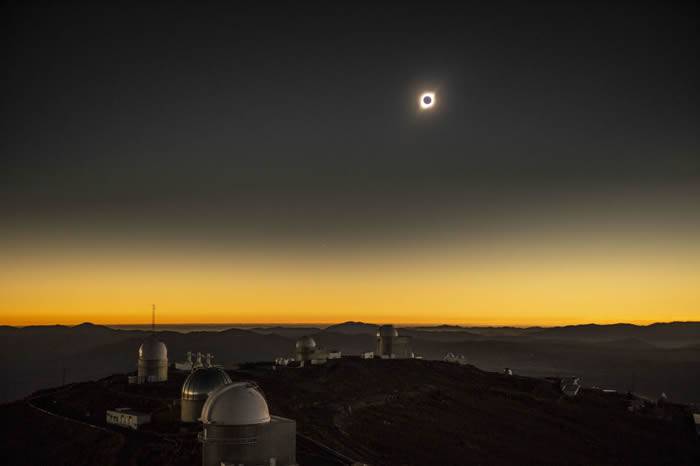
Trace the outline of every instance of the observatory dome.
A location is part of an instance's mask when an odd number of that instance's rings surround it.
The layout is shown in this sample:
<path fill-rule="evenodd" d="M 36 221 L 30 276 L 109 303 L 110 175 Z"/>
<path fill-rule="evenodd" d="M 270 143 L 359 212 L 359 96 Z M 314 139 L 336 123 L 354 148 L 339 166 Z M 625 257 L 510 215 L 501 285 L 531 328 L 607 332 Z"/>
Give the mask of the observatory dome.
<path fill-rule="evenodd" d="M 377 333 L 377 337 L 398 337 L 398 332 L 393 325 L 383 325 L 378 328 Z"/>
<path fill-rule="evenodd" d="M 316 343 L 314 339 L 312 337 L 308 336 L 302 336 L 296 343 L 296 348 L 299 349 L 312 349 L 316 348 Z"/>
<path fill-rule="evenodd" d="M 262 394 L 254 384 L 247 382 L 239 382 L 221 386 L 209 395 L 202 409 L 201 416 L 201 421 L 206 424 L 237 425 L 250 425 L 267 423 L 271 420 L 267 403 Z"/>
<path fill-rule="evenodd" d="M 142 344 L 139 349 L 139 359 L 146 360 L 167 360 L 167 349 L 166 345 L 162 342 L 156 339 L 154 335 L 145 340 Z"/>
<path fill-rule="evenodd" d="M 216 367 L 199 368 L 190 373 L 183 385 L 180 397 L 184 400 L 205 400 L 209 394 L 221 386 L 231 384 L 232 380 L 223 369 Z"/>

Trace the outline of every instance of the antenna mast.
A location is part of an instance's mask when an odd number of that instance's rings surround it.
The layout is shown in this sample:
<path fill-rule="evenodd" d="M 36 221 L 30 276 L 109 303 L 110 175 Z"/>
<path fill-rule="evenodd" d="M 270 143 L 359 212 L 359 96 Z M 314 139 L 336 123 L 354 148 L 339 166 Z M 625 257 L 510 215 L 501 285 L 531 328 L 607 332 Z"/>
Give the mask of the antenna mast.
<path fill-rule="evenodd" d="M 153 304 L 152 307 L 152 332 L 154 336 L 155 334 L 155 304 Z"/>

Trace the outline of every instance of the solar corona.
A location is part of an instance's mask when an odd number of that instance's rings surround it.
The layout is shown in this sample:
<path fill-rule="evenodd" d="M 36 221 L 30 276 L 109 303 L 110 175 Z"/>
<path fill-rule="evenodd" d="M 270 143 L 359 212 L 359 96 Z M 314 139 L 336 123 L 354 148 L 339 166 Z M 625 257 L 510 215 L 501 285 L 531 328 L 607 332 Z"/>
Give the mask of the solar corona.
<path fill-rule="evenodd" d="M 420 97 L 419 101 L 419 105 L 421 110 L 426 110 L 430 109 L 434 107 L 436 101 L 434 92 L 430 91 L 431 92 L 424 92 Z"/>

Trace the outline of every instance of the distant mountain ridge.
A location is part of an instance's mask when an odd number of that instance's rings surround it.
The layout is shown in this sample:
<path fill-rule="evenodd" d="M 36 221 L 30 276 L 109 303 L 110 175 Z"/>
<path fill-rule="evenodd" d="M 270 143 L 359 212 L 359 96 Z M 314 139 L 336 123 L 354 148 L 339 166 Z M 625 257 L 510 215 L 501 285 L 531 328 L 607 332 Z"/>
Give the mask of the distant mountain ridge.
<path fill-rule="evenodd" d="M 601 341 L 608 340 L 635 339 L 656 343 L 669 344 L 673 346 L 683 346 L 700 340 L 700 322 L 670 322 L 668 323 L 656 323 L 645 326 L 624 323 L 604 325 L 592 324 L 578 325 L 546 328 L 532 334 L 533 337 L 560 338 Z"/>
<path fill-rule="evenodd" d="M 317 327 L 293 327 L 276 326 L 272 327 L 255 327 L 248 330 L 261 334 L 275 334 L 290 338 L 298 338 L 305 335 L 312 335 L 323 330 Z"/>
<path fill-rule="evenodd" d="M 587 325 L 532 329 L 518 333 L 507 327 L 462 327 L 458 326 L 398 327 L 399 334 L 413 337 L 413 351 L 427 359 L 442 359 L 447 352 L 464 355 L 470 363 L 487 370 L 499 371 L 508 366 L 523 374 L 542 376 L 570 373 L 582 375 L 593 383 L 611 385 L 622 389 L 631 386 L 647 387 L 652 392 L 663 390 L 691 401 L 700 401 L 700 331 L 700 322 L 675 322 L 640 326 L 628 324 L 606 325 Z M 144 330 L 119 330 L 89 322 L 74 326 L 59 325 L 18 327 L 0 326 L 0 360 L 7 382 L 0 387 L 0 401 L 18 398 L 38 389 L 66 382 L 82 381 L 135 370 L 138 347 L 151 332 Z M 374 350 L 377 324 L 349 321 L 324 328 L 275 326 L 250 329 L 232 328 L 221 331 L 157 331 L 157 336 L 167 344 L 170 363 L 183 360 L 187 351 L 212 352 L 216 362 L 228 366 L 251 361 L 272 361 L 276 356 L 293 356 L 295 340 L 302 335 L 312 335 L 324 348 L 341 350 L 345 355 Z"/>
<path fill-rule="evenodd" d="M 346 322 L 329 326 L 324 329 L 325 331 L 330 332 L 340 333 L 347 334 L 376 334 L 377 329 L 380 325 L 378 324 L 365 323 L 363 322 L 348 321 Z"/>

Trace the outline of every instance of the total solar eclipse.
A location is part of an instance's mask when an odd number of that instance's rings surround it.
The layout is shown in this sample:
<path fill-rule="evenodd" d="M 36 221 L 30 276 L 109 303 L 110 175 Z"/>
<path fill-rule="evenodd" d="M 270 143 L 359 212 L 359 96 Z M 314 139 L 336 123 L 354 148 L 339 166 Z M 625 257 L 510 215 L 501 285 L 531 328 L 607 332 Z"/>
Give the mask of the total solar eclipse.
<path fill-rule="evenodd" d="M 433 92 L 425 92 L 420 96 L 419 103 L 420 107 L 422 110 L 426 110 L 432 108 L 435 104 L 435 93 Z"/>

